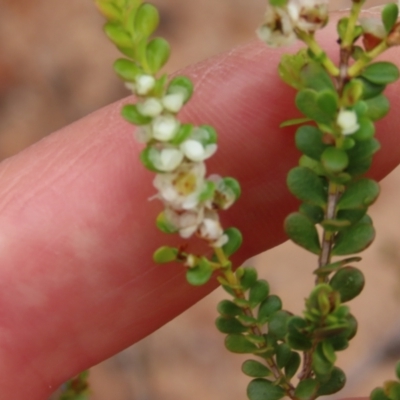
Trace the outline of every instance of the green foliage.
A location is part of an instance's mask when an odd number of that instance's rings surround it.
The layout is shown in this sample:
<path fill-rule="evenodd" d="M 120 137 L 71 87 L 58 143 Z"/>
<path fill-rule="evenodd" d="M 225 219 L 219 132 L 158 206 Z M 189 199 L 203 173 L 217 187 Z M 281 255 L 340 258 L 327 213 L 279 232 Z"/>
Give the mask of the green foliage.
<path fill-rule="evenodd" d="M 239 182 L 235 179 L 231 177 L 224 177 L 223 180 L 223 184 L 227 187 L 234 193 L 235 197 L 236 200 L 240 198 L 241 194 L 241 188 Z"/>
<path fill-rule="evenodd" d="M 369 64 L 364 70 L 361 76 L 371 82 L 380 85 L 386 85 L 395 82 L 399 77 L 399 70 L 397 66 L 389 62 L 374 62 L 376 63 Z"/>
<path fill-rule="evenodd" d="M 295 316 L 290 319 L 288 323 L 288 331 L 287 342 L 290 347 L 295 350 L 305 351 L 312 348 L 312 342 L 309 334 L 308 333 L 308 324 L 306 320 L 300 317 Z"/>
<path fill-rule="evenodd" d="M 290 317 L 290 315 L 285 311 L 281 310 L 274 313 L 273 313 L 269 319 L 268 324 L 268 333 L 272 335 L 277 339 L 283 339 L 285 336 L 287 332 L 287 328 Z"/>
<path fill-rule="evenodd" d="M 337 173 L 345 170 L 349 162 L 349 158 L 346 152 L 340 149 L 333 147 L 326 148 L 321 156 L 321 162 L 325 169 L 329 172 L 333 173 Z"/>
<path fill-rule="evenodd" d="M 378 183 L 371 179 L 366 178 L 362 178 L 352 183 L 348 186 L 338 202 L 337 207 L 338 210 L 343 209 L 363 209 L 374 203 L 378 196 L 380 191 L 380 188 Z"/>
<path fill-rule="evenodd" d="M 377 96 L 372 98 L 365 101 L 366 104 L 368 108 L 366 115 L 369 118 L 374 121 L 381 119 L 386 116 L 389 111 L 390 107 L 390 104 L 388 98 L 383 95 L 379 95 Z"/>
<path fill-rule="evenodd" d="M 367 140 L 373 138 L 375 133 L 375 126 L 371 119 L 364 117 L 360 117 L 358 121 L 359 126 L 360 126 L 358 130 L 352 135 L 352 138 L 359 141 Z"/>
<path fill-rule="evenodd" d="M 272 382 L 264 379 L 258 378 L 250 382 L 247 389 L 247 395 L 250 400 L 278 400 L 285 396 L 285 391 L 281 387 L 277 386 Z"/>
<path fill-rule="evenodd" d="M 363 92 L 363 96 L 361 97 L 365 100 L 375 97 L 379 95 L 383 92 L 386 87 L 386 85 L 378 84 L 373 83 L 366 79 L 361 76 L 360 76 L 356 79 L 354 79 L 362 84 Z"/>
<path fill-rule="evenodd" d="M 320 245 L 317 231 L 312 221 L 308 217 L 303 214 L 299 213 L 292 213 L 285 219 L 284 226 L 285 231 L 291 240 L 295 243 L 299 245 L 312 253 L 319 254 L 320 250 Z"/>
<path fill-rule="evenodd" d="M 210 263 L 206 258 L 202 257 L 199 263 L 194 267 L 188 269 L 186 273 L 186 278 L 189 283 L 194 286 L 199 286 L 203 285 L 207 283 L 211 277 L 213 272 L 213 269 Z"/>
<path fill-rule="evenodd" d="M 321 178 L 316 173 L 309 169 L 304 167 L 296 167 L 289 172 L 287 179 L 287 185 L 292 194 L 301 200 L 308 203 L 322 207 L 326 206 L 327 191 Z"/>
<path fill-rule="evenodd" d="M 127 59 L 121 58 L 116 60 L 113 67 L 118 76 L 125 81 L 132 82 L 134 82 L 136 77 L 143 73 L 143 72 L 139 66 L 135 63 Z"/>
<path fill-rule="evenodd" d="M 318 161 L 319 161 L 322 153 L 327 147 L 327 145 L 323 143 L 323 134 L 321 130 L 314 126 L 309 125 L 305 125 L 297 129 L 295 139 L 296 147 L 303 153 L 309 157 Z"/>
<path fill-rule="evenodd" d="M 147 38 L 155 31 L 159 23 L 159 15 L 158 11 L 156 7 L 148 3 L 143 3 L 137 10 L 135 17 L 134 24 L 135 30 L 137 34 Z"/>
<path fill-rule="evenodd" d="M 193 84 L 190 79 L 184 76 L 175 76 L 170 82 L 168 86 L 167 91 L 168 94 L 183 93 L 184 97 L 184 101 L 185 103 L 190 100 L 191 97 L 193 93 L 194 87 L 193 89 Z"/>
<path fill-rule="evenodd" d="M 231 301 L 227 300 L 223 300 L 217 305 L 217 309 L 220 314 L 225 317 L 234 317 L 243 313 L 243 311 L 241 308 Z"/>
<path fill-rule="evenodd" d="M 240 267 L 236 272 L 237 277 L 240 279 L 240 286 L 244 289 L 242 290 L 246 290 L 253 286 L 257 281 L 258 275 L 256 269 L 252 267 Z"/>
<path fill-rule="evenodd" d="M 373 400 L 391 400 L 386 394 L 383 388 L 376 388 L 371 392 L 370 397 L 370 399 Z"/>
<path fill-rule="evenodd" d="M 302 214 L 306 215 L 314 224 L 318 223 L 322 221 L 324 217 L 324 210 L 320 207 L 309 204 L 304 203 L 300 205 L 299 210 Z"/>
<path fill-rule="evenodd" d="M 336 393 L 341 390 L 344 386 L 346 382 L 346 377 L 344 373 L 341 369 L 337 367 L 333 367 L 332 371 L 331 372 L 329 380 L 323 383 L 319 388 L 317 394 L 317 396 L 323 396 L 332 394 Z"/>
<path fill-rule="evenodd" d="M 272 375 L 272 372 L 263 364 L 255 360 L 246 360 L 242 365 L 242 372 L 248 376 L 255 378 L 262 378 L 267 377 Z"/>
<path fill-rule="evenodd" d="M 301 359 L 300 355 L 296 352 L 291 352 L 291 354 L 289 360 L 285 366 L 284 368 L 285 374 L 288 379 L 291 379 L 297 372 L 301 364 Z"/>
<path fill-rule="evenodd" d="M 228 236 L 228 241 L 222 248 L 226 256 L 229 257 L 235 253 L 240 247 L 242 243 L 242 234 L 237 228 L 231 227 L 224 231 L 224 234 Z"/>
<path fill-rule="evenodd" d="M 177 231 L 176 227 L 169 222 L 165 217 L 165 216 L 164 212 L 161 212 L 158 216 L 156 220 L 156 225 L 161 232 L 169 234 L 176 233 Z"/>
<path fill-rule="evenodd" d="M 314 379 L 309 378 L 299 382 L 299 383 L 296 388 L 295 393 L 296 398 L 300 400 L 310 400 L 314 399 L 318 389 L 319 383 Z"/>
<path fill-rule="evenodd" d="M 369 217 L 364 216 L 360 221 L 354 224 L 349 227 L 342 230 L 336 237 L 334 246 L 332 250 L 332 255 L 345 255 L 352 254 L 360 252 L 366 248 L 371 244 L 374 239 L 375 235 L 375 230 Z"/>
<path fill-rule="evenodd" d="M 225 343 L 226 348 L 230 351 L 234 353 L 253 353 L 257 351 L 258 347 L 247 339 L 246 336 L 239 334 L 230 334 L 226 336 Z"/>
<path fill-rule="evenodd" d="M 162 247 L 161 247 L 157 250 L 156 251 L 153 256 L 153 260 L 157 263 L 168 263 L 176 260 L 177 258 L 178 253 L 178 249 L 172 247 L 164 246 Z"/>
<path fill-rule="evenodd" d="M 256 307 L 256 306 L 267 298 L 269 294 L 269 285 L 267 281 L 263 280 L 257 280 L 252 286 L 251 284 L 249 295 L 249 301 L 252 308 Z"/>
<path fill-rule="evenodd" d="M 279 297 L 275 295 L 271 295 L 266 298 L 260 305 L 258 311 L 258 315 L 257 317 L 259 321 L 263 321 L 265 322 L 272 315 L 278 311 L 281 310 L 282 306 L 282 302 L 280 298 Z"/>
<path fill-rule="evenodd" d="M 146 50 L 146 56 L 148 67 L 151 73 L 155 74 L 165 65 L 169 58 L 170 54 L 170 47 L 169 43 L 165 40 L 161 38 L 155 38 L 150 41 L 147 45 Z"/>
<path fill-rule="evenodd" d="M 300 77 L 304 88 L 312 89 L 324 95 L 330 93 L 336 100 L 337 98 L 335 87 L 330 76 L 321 63 L 313 60 L 309 60 L 300 68 Z"/>
<path fill-rule="evenodd" d="M 240 323 L 238 319 L 230 317 L 221 317 L 221 316 L 216 319 L 215 323 L 218 330 L 223 333 L 228 334 L 233 334 L 242 333 L 246 332 L 249 329 Z"/>
<path fill-rule="evenodd" d="M 139 111 L 136 105 L 130 104 L 123 106 L 121 113 L 124 119 L 133 124 L 138 125 L 145 125 L 150 123 L 152 119 L 151 117 L 142 115 Z"/>
<path fill-rule="evenodd" d="M 333 289 L 334 289 L 340 293 L 341 299 L 342 302 L 346 302 L 351 300 L 360 294 L 364 286 L 365 282 L 364 276 L 361 271 L 356 268 L 348 266 L 343 268 L 336 272 L 336 273 L 329 282 Z"/>
<path fill-rule="evenodd" d="M 286 54 L 282 55 L 280 63 L 278 67 L 278 72 L 282 80 L 290 86 L 298 90 L 303 89 L 303 80 L 300 75 L 300 72 L 303 66 L 309 61 L 309 57 L 307 53 L 306 49 L 302 49 L 295 54 Z"/>
<path fill-rule="evenodd" d="M 382 11 L 381 17 L 386 31 L 388 34 L 392 30 L 397 20 L 399 14 L 399 10 L 397 4 L 393 3 L 390 3 L 385 5 Z"/>
<path fill-rule="evenodd" d="M 65 383 L 60 396 L 59 400 L 89 400 L 89 392 L 88 379 L 89 371 L 87 370 L 82 372 L 76 376 Z"/>

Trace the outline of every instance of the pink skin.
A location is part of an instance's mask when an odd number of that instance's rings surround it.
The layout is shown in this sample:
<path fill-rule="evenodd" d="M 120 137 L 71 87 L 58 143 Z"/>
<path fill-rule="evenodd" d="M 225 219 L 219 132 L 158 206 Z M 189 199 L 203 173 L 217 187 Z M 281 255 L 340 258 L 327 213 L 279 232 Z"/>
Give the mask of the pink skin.
<path fill-rule="evenodd" d="M 199 288 L 190 287 L 185 281 L 181 265 L 157 266 L 152 261 L 152 252 L 161 245 L 183 243 L 178 238 L 162 234 L 155 229 L 154 218 L 163 209 L 159 201 L 147 201 L 154 192 L 151 183 L 153 175 L 145 170 L 138 161 L 139 146 L 132 135 L 133 128 L 119 117 L 121 102 L 117 102 L 57 132 L 0 165 L 0 305 L 0 385 L 2 398 L 18 400 L 43 400 L 61 383 L 78 372 L 109 357 L 151 333 L 200 299 L 214 288 L 214 284 Z M 183 72 L 192 77 L 196 85 L 195 97 L 182 113 L 183 120 L 214 125 L 220 134 L 220 147 L 216 158 L 209 163 L 209 172 L 234 176 L 242 183 L 243 195 L 236 207 L 224 214 L 224 225 L 239 227 L 245 236 L 244 245 L 235 258 L 238 262 L 286 240 L 282 227 L 283 217 L 297 206 L 285 186 L 285 175 L 297 162 L 299 155 L 293 144 L 293 129 L 278 130 L 280 121 L 300 115 L 293 106 L 293 90 L 281 83 L 275 70 L 282 50 L 270 50 L 257 41 L 187 69 Z M 381 179 L 400 162 L 400 147 L 393 127 L 400 125 L 400 113 L 393 112 L 378 127 L 383 150 L 376 157 L 372 175 Z M 397 83 L 387 91 L 395 111 L 400 102 Z M 328 48 L 335 48 L 333 28 L 329 28 L 322 39 Z M 395 50 L 388 54 L 395 61 Z"/>

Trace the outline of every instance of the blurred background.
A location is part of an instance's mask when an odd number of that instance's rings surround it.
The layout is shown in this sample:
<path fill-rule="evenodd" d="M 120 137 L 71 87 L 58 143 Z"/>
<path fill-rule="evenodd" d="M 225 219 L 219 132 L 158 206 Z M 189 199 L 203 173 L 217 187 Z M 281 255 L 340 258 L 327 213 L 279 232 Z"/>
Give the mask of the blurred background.
<path fill-rule="evenodd" d="M 51 0 L 0 0 L 0 160 L 10 156 L 55 130 L 80 118 L 95 110 L 127 95 L 127 91 L 115 76 L 111 66 L 118 54 L 104 36 L 101 30 L 103 20 L 90 0 L 55 1 Z M 223 336 L 214 329 L 215 305 L 225 296 L 221 290 L 217 290 L 211 295 L 146 339 L 91 370 L 92 400 L 198 400 L 202 399 L 237 400 L 245 398 L 245 390 L 248 380 L 239 370 L 243 357 L 226 353 L 223 344 Z M 383 380 L 394 376 L 393 367 L 395 358 L 400 358 L 400 237 L 399 233 L 400 215 L 397 205 L 400 194 L 400 170 L 396 170 L 383 181 L 383 194 L 372 210 L 379 237 L 373 247 L 366 252 L 362 268 L 368 281 L 362 295 L 350 305 L 359 320 L 359 333 L 346 353 L 339 358 L 339 366 L 347 370 L 350 383 L 343 395 L 365 395 Z M 256 27 L 261 23 L 266 0 L 152 0 L 161 12 L 161 25 L 158 33 L 170 41 L 173 48 L 173 55 L 166 69 L 170 72 L 253 39 Z M 297 312 L 302 310 L 304 297 L 312 287 L 311 269 L 304 270 L 303 265 L 313 266 L 316 262 L 300 249 L 287 243 L 253 259 L 250 263 L 258 267 L 260 275 L 270 282 L 271 290 L 280 294 L 287 309 Z M 346 7 L 345 1 L 331 2 L 332 8 Z"/>

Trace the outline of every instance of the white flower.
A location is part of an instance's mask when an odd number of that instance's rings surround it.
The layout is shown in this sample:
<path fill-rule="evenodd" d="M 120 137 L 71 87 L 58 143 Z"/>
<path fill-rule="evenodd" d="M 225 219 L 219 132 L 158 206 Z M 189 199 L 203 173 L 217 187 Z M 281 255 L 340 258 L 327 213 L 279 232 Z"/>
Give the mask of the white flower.
<path fill-rule="evenodd" d="M 223 246 L 227 243 L 228 243 L 229 239 L 227 235 L 223 234 L 220 238 L 213 242 L 211 244 L 212 247 L 219 247 L 219 248 Z"/>
<path fill-rule="evenodd" d="M 167 221 L 177 229 L 179 233 L 182 238 L 188 238 L 194 234 L 198 229 L 199 226 L 203 219 L 203 209 L 180 212 L 174 210 L 170 208 L 165 208 L 164 215 Z"/>
<path fill-rule="evenodd" d="M 295 42 L 296 38 L 294 31 L 294 26 L 290 17 L 286 10 L 278 7 L 274 7 L 269 5 L 266 12 L 264 24 L 259 28 L 257 32 L 260 39 L 272 47 L 277 47 L 289 45 Z"/>
<path fill-rule="evenodd" d="M 163 106 L 159 99 L 153 98 L 149 98 L 144 101 L 140 103 L 137 104 L 137 108 L 140 114 L 151 117 L 156 117 L 161 114 L 162 110 L 163 112 Z"/>
<path fill-rule="evenodd" d="M 184 103 L 184 94 L 182 93 L 171 93 L 173 94 L 168 94 L 163 97 L 162 99 L 162 103 L 166 110 L 167 110 L 173 113 L 177 113 L 182 107 Z"/>
<path fill-rule="evenodd" d="M 339 112 L 337 119 L 337 123 L 341 129 L 343 135 L 349 135 L 354 133 L 358 130 L 360 126 L 359 126 L 356 113 L 354 111 L 348 110 L 342 108 Z"/>
<path fill-rule="evenodd" d="M 287 9 L 291 19 L 295 27 L 306 32 L 313 32 L 325 26 L 328 21 L 329 11 L 329 0 L 290 0 L 287 5 Z"/>
<path fill-rule="evenodd" d="M 184 156 L 182 152 L 178 149 L 174 148 L 166 148 L 159 150 L 153 147 L 149 153 L 149 160 L 157 170 L 165 172 L 169 172 L 175 170 L 183 160 Z"/>
<path fill-rule="evenodd" d="M 170 173 L 158 174 L 154 179 L 153 184 L 159 193 L 159 197 L 170 207 L 174 208 L 176 210 L 188 210 L 195 209 L 199 203 L 199 197 L 204 188 L 205 182 L 204 182 L 206 170 L 204 163 L 182 163 L 176 170 Z"/>
<path fill-rule="evenodd" d="M 179 126 L 179 122 L 171 115 L 160 115 L 154 119 L 152 124 L 153 132 L 153 137 L 158 140 L 163 141 L 168 141 L 173 139 L 178 130 Z"/>
<path fill-rule="evenodd" d="M 203 161 L 209 158 L 215 153 L 217 149 L 217 145 L 213 143 L 214 144 L 209 144 L 204 146 L 200 141 L 189 139 L 185 141 L 180 145 L 181 152 L 182 151 L 186 157 L 192 161 L 198 162 Z"/>
<path fill-rule="evenodd" d="M 372 35 L 376 37 L 377 38 L 383 39 L 385 38 L 387 34 L 385 28 L 381 19 L 371 17 L 369 18 L 360 18 L 359 23 L 360 21 L 360 24 L 363 29 L 364 34 L 367 33 Z"/>
<path fill-rule="evenodd" d="M 220 223 L 218 214 L 214 211 L 206 210 L 204 214 L 204 217 L 200 226 L 199 231 L 199 236 L 206 240 L 210 242 L 216 242 L 219 244 L 224 241 L 220 238 L 225 234 Z"/>
<path fill-rule="evenodd" d="M 149 93 L 154 87 L 156 81 L 154 77 L 150 75 L 141 75 L 137 77 L 136 78 L 136 83 L 135 87 L 137 95 L 145 95 Z"/>

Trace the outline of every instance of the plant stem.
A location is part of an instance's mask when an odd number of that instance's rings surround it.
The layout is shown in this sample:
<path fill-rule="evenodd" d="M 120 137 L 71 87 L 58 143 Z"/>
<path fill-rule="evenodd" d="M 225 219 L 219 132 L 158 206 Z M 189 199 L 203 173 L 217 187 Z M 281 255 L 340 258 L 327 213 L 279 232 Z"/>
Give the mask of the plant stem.
<path fill-rule="evenodd" d="M 320 46 L 315 40 L 313 35 L 297 29 L 295 31 L 298 38 L 304 42 L 314 54 L 318 58 L 320 59 L 321 63 L 330 74 L 335 77 L 339 75 L 339 70 L 335 64 L 333 63 Z"/>
<path fill-rule="evenodd" d="M 216 248 L 215 253 L 222 266 L 227 265 L 223 272 L 224 277 L 234 291 L 235 297 L 242 300 L 246 300 L 245 292 L 240 287 L 240 281 L 232 269 L 231 265 L 222 248 Z M 276 380 L 281 382 L 280 384 L 286 391 L 287 395 L 293 399 L 295 399 L 294 393 L 295 389 L 293 385 L 287 379 L 272 357 L 263 357 Z M 249 330 L 254 336 L 263 337 L 263 334 L 258 324 L 255 323 L 249 326 Z M 241 307 L 245 315 L 253 319 L 256 319 L 252 309 L 249 307 Z M 268 348 L 265 340 L 263 343 L 257 344 L 257 346 L 260 350 Z"/>
<path fill-rule="evenodd" d="M 352 1 L 352 6 L 350 14 L 348 21 L 347 28 L 343 39 L 341 44 L 341 48 L 350 50 L 352 48 L 354 39 L 354 30 L 360 13 L 362 8 L 362 6 L 365 1 Z"/>

